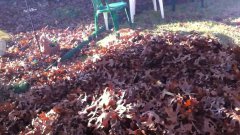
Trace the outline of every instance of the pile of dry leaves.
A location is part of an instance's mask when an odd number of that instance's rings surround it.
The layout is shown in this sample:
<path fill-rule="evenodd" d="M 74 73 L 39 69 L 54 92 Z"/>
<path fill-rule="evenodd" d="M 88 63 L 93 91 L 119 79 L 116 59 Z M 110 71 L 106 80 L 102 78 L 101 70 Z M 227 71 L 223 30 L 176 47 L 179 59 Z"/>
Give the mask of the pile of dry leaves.
<path fill-rule="evenodd" d="M 107 134 L 116 135 L 130 134 L 135 135 L 164 134 L 168 135 L 173 134 L 239 134 L 240 128 L 240 56 L 240 48 L 224 48 L 215 40 L 209 37 L 202 37 L 195 33 L 188 35 L 181 35 L 170 33 L 166 33 L 163 35 L 153 35 L 125 29 L 119 31 L 123 34 L 118 41 L 111 42 L 105 47 L 90 46 L 82 51 L 72 59 L 66 62 L 59 64 L 48 71 L 41 70 L 41 64 L 36 66 L 13 63 L 11 68 L 7 67 L 1 68 L 0 74 L 4 78 L 0 81 L 13 81 L 13 79 L 26 80 L 29 84 L 29 89 L 26 93 L 16 94 L 13 92 L 8 93 L 9 99 L 0 102 L 0 134 L 36 134 L 90 134 L 103 135 Z M 12 55 L 1 58 L 1 64 L 4 64 L 4 59 L 14 60 L 16 56 Z M 83 60 L 82 55 L 89 56 Z M 15 78 L 10 77 L 13 73 Z"/>

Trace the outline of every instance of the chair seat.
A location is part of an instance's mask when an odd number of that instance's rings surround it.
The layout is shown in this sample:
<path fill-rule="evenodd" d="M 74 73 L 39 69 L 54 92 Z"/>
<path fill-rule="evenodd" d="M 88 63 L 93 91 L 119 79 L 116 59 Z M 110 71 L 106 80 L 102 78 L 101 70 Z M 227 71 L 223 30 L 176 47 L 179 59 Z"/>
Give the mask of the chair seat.
<path fill-rule="evenodd" d="M 125 2 L 114 2 L 116 3 L 111 3 L 109 4 L 110 10 L 115 11 L 113 10 L 118 10 L 126 7 L 127 5 L 127 3 Z M 97 13 L 108 12 L 109 12 L 107 8 L 107 6 L 101 6 L 103 7 L 99 7 L 97 11 L 99 12 Z"/>
<path fill-rule="evenodd" d="M 109 4 L 109 7 L 112 8 L 122 8 L 127 6 L 127 3 L 125 2 L 117 2 Z"/>

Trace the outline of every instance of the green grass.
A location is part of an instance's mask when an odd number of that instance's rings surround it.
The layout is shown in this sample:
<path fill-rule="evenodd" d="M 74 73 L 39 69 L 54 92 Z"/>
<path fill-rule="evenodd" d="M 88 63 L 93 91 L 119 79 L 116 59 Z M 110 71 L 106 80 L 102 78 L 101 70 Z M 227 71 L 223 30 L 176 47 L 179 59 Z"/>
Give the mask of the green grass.
<path fill-rule="evenodd" d="M 240 45 L 240 25 L 237 23 L 240 22 L 240 0 L 205 0 L 206 4 L 205 8 L 201 8 L 199 0 L 196 0 L 196 2 L 190 2 L 181 4 L 177 4 L 175 13 L 172 11 L 170 5 L 164 5 L 165 13 L 165 19 L 162 19 L 159 11 L 155 12 L 152 10 L 144 11 L 141 13 L 137 13 L 135 19 L 135 27 L 140 28 L 152 33 L 160 33 L 168 31 L 183 33 L 188 33 L 194 31 L 200 33 L 204 35 L 209 35 L 215 38 L 219 39 L 220 42 L 225 45 L 231 45 L 236 44 Z M 128 26 L 125 23 L 124 26 Z"/>

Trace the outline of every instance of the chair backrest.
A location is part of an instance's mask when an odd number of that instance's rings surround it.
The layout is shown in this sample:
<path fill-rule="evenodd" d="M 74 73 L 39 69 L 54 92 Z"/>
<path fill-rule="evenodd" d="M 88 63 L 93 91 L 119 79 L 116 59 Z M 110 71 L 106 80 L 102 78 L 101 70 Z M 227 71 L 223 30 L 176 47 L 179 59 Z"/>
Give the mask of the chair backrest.
<path fill-rule="evenodd" d="M 103 4 L 101 0 L 91 0 L 94 8 L 94 10 L 96 10 L 100 7 L 104 5 Z"/>

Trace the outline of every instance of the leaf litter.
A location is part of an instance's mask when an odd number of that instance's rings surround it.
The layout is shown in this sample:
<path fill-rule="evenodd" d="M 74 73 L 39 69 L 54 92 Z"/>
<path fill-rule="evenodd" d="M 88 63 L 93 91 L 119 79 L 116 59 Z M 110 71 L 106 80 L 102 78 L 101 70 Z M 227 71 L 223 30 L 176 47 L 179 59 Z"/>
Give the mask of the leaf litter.
<path fill-rule="evenodd" d="M 12 83 L 21 80 L 26 80 L 30 86 L 29 90 L 24 93 L 16 94 L 4 85 L 1 88 L 7 89 L 9 98 L 1 102 L 0 107 L 0 133 L 11 134 L 94 134 L 104 135 L 106 134 L 117 135 L 129 134 L 136 135 L 161 134 L 169 135 L 174 134 L 240 134 L 240 92 L 239 88 L 240 70 L 239 62 L 240 48 L 225 48 L 217 41 L 209 37 L 203 37 L 196 33 L 185 35 L 179 35 L 175 33 L 165 33 L 161 35 L 154 35 L 136 30 L 122 29 L 120 39 L 109 42 L 105 47 L 99 47 L 92 45 L 85 48 L 71 59 L 61 63 L 47 71 L 42 70 L 46 61 L 41 62 L 41 57 L 35 54 L 31 55 L 40 61 L 36 64 L 31 64 L 29 57 L 23 58 L 10 55 L 13 53 L 24 56 L 29 52 L 33 53 L 35 51 L 20 51 L 9 47 L 7 56 L 1 57 L 1 70 L 0 72 L 2 84 Z M 29 42 L 21 39 L 17 47 Z M 83 60 L 79 58 L 83 56 L 90 56 Z M 55 58 L 51 55 L 50 61 Z"/>

